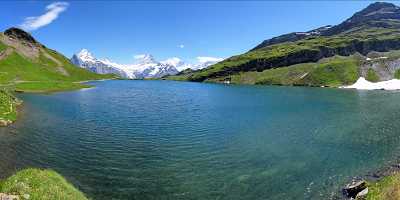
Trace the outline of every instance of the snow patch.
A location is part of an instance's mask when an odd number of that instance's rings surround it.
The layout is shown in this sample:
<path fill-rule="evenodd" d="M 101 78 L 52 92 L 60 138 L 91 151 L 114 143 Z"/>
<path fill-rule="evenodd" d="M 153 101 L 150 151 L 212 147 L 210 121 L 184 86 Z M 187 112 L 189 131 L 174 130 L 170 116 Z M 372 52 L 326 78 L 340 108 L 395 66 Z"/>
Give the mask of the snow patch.
<path fill-rule="evenodd" d="M 347 86 L 343 86 L 339 88 L 349 88 L 361 90 L 399 90 L 400 88 L 400 80 L 398 79 L 394 79 L 386 81 L 377 82 L 375 83 L 368 81 L 363 77 L 360 77 L 353 85 Z"/>

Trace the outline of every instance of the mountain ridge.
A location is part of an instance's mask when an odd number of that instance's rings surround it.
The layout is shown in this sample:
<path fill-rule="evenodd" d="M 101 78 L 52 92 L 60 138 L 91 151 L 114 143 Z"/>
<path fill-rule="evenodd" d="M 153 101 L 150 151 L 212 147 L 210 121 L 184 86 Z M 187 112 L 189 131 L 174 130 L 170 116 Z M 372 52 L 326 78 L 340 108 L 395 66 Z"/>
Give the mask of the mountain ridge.
<path fill-rule="evenodd" d="M 190 68 L 197 69 L 202 69 L 221 60 L 217 58 L 212 59 L 208 57 L 198 57 L 200 63 L 194 64 L 190 64 L 186 63 L 182 60 L 176 57 L 173 57 L 163 61 L 158 61 L 150 54 L 135 55 L 135 59 L 133 64 L 120 64 L 110 61 L 106 59 L 100 59 L 96 58 L 86 49 L 82 49 L 81 51 L 73 55 L 70 60 L 74 64 L 79 67 L 84 68 L 96 73 L 103 74 L 115 74 L 123 78 L 132 79 L 138 79 L 159 78 L 170 75 L 176 75 L 180 71 Z"/>
<path fill-rule="evenodd" d="M 159 78 L 166 75 L 174 75 L 178 73 L 178 71 L 174 65 L 162 63 L 157 61 L 149 54 L 139 55 L 136 59 L 135 64 L 129 65 L 118 64 L 110 61 L 106 59 L 98 59 L 93 56 L 87 49 L 82 49 L 79 53 L 72 55 L 71 62 L 77 66 L 99 74 L 114 74 L 119 76 L 123 78 L 133 79 L 154 78 Z"/>
<path fill-rule="evenodd" d="M 259 73 L 269 70 L 305 63 L 315 63 L 315 67 L 320 60 L 337 56 L 348 57 L 357 54 L 357 58 L 354 57 L 350 58 L 359 62 L 367 57 L 369 53 L 376 52 L 386 52 L 400 49 L 400 10 L 398 6 L 388 3 L 377 2 L 356 13 L 340 24 L 333 26 L 326 26 L 306 32 L 298 32 L 286 34 L 266 40 L 244 54 L 233 56 L 207 68 L 186 74 L 185 78 L 170 77 L 174 78 L 200 82 L 204 81 L 219 82 L 223 82 L 246 73 L 254 72 Z M 324 85 L 324 82 L 318 83 L 305 81 L 312 75 L 313 69 L 309 68 L 302 79 L 294 84 L 305 85 Z M 347 84 L 356 80 L 337 81 L 334 85 Z M 256 81 L 261 84 L 269 82 L 261 81 Z M 359 75 L 359 69 L 357 69 L 357 75 Z"/>

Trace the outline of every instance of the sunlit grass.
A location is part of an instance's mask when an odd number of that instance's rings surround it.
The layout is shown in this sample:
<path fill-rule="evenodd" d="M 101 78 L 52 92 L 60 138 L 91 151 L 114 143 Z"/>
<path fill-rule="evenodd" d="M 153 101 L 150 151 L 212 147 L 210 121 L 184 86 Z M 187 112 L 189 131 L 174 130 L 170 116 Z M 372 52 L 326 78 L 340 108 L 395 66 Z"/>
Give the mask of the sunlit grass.
<path fill-rule="evenodd" d="M 20 199 L 41 200 L 87 200 L 83 193 L 82 193 L 69 183 L 60 175 L 54 171 L 50 170 L 32 169 L 26 169 L 19 172 L 5 180 L 0 183 L 0 192 L 8 194 L 16 195 L 20 196 Z"/>

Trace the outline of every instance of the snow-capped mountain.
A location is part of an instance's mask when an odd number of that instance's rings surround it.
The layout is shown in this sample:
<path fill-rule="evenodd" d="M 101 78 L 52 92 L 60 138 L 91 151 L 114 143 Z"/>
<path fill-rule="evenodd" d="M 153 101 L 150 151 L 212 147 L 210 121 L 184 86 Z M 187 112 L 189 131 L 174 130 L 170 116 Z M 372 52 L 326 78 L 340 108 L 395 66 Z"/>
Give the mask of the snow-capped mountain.
<path fill-rule="evenodd" d="M 72 63 L 78 66 L 99 74 L 115 74 L 120 76 L 124 78 L 129 78 L 126 72 L 122 69 L 123 67 L 117 64 L 105 59 L 104 60 L 96 59 L 88 50 L 84 49 L 82 49 L 78 54 L 74 54 L 71 59 Z"/>
<path fill-rule="evenodd" d="M 193 66 L 193 65 L 185 63 L 184 61 L 179 58 L 175 57 L 171 58 L 170 58 L 164 61 L 161 61 L 162 64 L 173 66 L 179 71 L 181 71 L 188 68 L 192 68 Z"/>
<path fill-rule="evenodd" d="M 96 73 L 103 74 L 115 74 L 120 76 L 124 78 L 136 79 L 149 78 L 159 78 L 166 75 L 173 75 L 179 72 L 175 67 L 175 66 L 158 62 L 149 54 L 135 56 L 135 63 L 130 65 L 125 65 L 114 63 L 106 59 L 98 59 L 93 56 L 87 49 L 83 49 L 78 53 L 73 55 L 71 59 L 72 63 L 78 66 L 89 70 Z"/>
<path fill-rule="evenodd" d="M 218 58 L 208 57 L 197 57 L 197 64 L 188 64 L 176 57 L 170 58 L 166 60 L 160 62 L 156 61 L 152 55 L 148 54 L 137 55 L 133 58 L 135 58 L 134 63 L 126 65 L 114 63 L 106 59 L 98 59 L 93 56 L 87 49 L 83 49 L 78 53 L 73 55 L 71 59 L 72 63 L 78 66 L 89 70 L 96 73 L 103 74 L 115 74 L 120 76 L 124 78 L 134 79 L 153 78 L 159 78 L 168 75 L 174 75 L 181 71 L 189 68 L 194 69 L 201 69 L 213 64 L 222 60 L 223 59 Z"/>
<path fill-rule="evenodd" d="M 193 65 L 191 68 L 191 69 L 196 70 L 202 69 L 214 64 L 215 64 L 225 59 L 221 58 L 209 57 L 197 57 L 197 62 L 198 60 L 197 64 Z"/>

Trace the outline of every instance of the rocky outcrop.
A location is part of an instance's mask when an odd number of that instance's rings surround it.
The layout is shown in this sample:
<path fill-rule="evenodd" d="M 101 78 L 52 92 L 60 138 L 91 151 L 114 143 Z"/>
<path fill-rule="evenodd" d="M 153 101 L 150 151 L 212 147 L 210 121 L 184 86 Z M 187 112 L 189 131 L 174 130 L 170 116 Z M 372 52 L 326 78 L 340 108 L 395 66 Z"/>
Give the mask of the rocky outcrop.
<path fill-rule="evenodd" d="M 371 69 L 378 75 L 379 79 L 379 81 L 385 81 L 393 79 L 399 77 L 395 77 L 396 72 L 400 70 L 400 58 L 396 58 L 394 59 L 387 57 L 382 54 L 381 56 L 377 57 L 372 57 L 368 56 L 365 61 L 361 62 L 360 67 L 360 75 L 363 77 L 367 77 L 367 72 Z"/>
<path fill-rule="evenodd" d="M 13 27 L 8 29 L 4 32 L 4 36 L 5 35 L 9 37 L 17 40 L 22 41 L 26 43 L 35 44 L 39 44 L 30 34 L 26 32 L 21 29 Z"/>
<path fill-rule="evenodd" d="M 4 43 L 6 45 L 12 47 L 20 54 L 32 59 L 38 59 L 40 54 L 40 50 L 43 46 L 39 43 L 28 33 L 20 29 L 16 28 L 10 28 L 5 31 L 5 32 L 0 34 L 0 42 Z"/>
<path fill-rule="evenodd" d="M 361 181 L 353 182 L 350 184 L 346 185 L 345 189 L 344 187 L 343 189 L 343 193 L 346 197 L 355 199 L 358 195 L 361 196 L 365 196 L 367 192 L 369 191 L 364 189 L 367 189 L 367 185 L 365 181 L 363 180 Z"/>
<path fill-rule="evenodd" d="M 361 200 L 366 199 L 367 196 L 369 191 L 368 188 L 368 187 L 364 189 L 356 195 L 356 199 Z"/>

